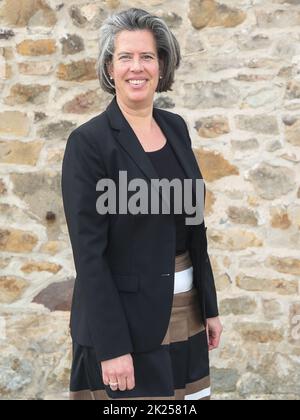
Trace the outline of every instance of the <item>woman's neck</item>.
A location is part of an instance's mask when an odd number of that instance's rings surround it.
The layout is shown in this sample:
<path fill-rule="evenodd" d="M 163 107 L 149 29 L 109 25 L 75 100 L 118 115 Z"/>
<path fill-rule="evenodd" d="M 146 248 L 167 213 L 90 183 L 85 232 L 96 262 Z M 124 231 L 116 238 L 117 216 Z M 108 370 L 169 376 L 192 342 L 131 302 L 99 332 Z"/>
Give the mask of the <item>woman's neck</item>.
<path fill-rule="evenodd" d="M 144 107 L 138 108 L 133 108 L 129 106 L 120 100 L 117 99 L 117 103 L 123 114 L 131 126 L 135 127 L 136 130 L 141 130 L 144 132 L 150 132 L 154 128 L 153 109 L 153 102 L 150 106 L 145 105 Z"/>

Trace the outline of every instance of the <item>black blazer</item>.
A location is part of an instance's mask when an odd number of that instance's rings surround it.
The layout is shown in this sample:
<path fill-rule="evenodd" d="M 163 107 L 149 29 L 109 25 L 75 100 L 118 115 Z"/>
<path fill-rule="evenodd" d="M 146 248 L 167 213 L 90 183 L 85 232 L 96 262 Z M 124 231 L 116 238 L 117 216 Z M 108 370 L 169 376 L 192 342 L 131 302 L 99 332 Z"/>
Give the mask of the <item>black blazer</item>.
<path fill-rule="evenodd" d="M 133 352 L 145 352 L 158 348 L 165 336 L 170 317 L 174 290 L 175 250 L 176 231 L 171 215 L 161 214 L 112 214 L 100 215 L 96 210 L 96 201 L 100 194 L 96 189 L 96 182 L 102 178 L 111 178 L 118 184 L 119 170 L 126 170 L 128 178 L 144 178 L 150 187 L 151 178 L 158 178 L 157 173 L 131 127 L 123 115 L 114 96 L 105 111 L 73 130 L 67 141 L 62 167 L 62 192 L 64 209 L 73 252 L 76 274 L 71 313 L 70 327 L 73 340 L 82 345 L 91 346 L 95 349 L 98 361 L 102 361 Z M 193 226 L 189 249 L 193 266 L 194 283 L 198 291 L 203 319 L 218 316 L 217 301 L 213 275 L 207 251 L 206 229 L 204 223 Z M 182 117 L 174 113 L 153 107 L 153 116 L 176 153 L 188 177 L 192 179 L 202 178 L 193 150 L 186 123 Z"/>

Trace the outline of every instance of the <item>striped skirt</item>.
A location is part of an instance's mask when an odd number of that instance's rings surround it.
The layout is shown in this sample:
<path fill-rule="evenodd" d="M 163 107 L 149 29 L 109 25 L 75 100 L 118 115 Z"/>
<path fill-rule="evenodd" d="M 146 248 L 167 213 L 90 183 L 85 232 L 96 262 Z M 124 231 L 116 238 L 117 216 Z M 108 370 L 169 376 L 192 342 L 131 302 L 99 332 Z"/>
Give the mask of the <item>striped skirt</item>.
<path fill-rule="evenodd" d="M 132 353 L 134 367 L 135 389 L 125 391 L 113 390 L 102 382 L 101 363 L 97 362 L 93 348 L 81 346 L 73 341 L 73 359 L 71 371 L 70 390 L 70 400 L 210 400 L 210 385 L 208 347 L 206 331 L 202 321 L 197 290 L 192 285 L 192 265 L 188 251 L 175 257 L 175 279 L 174 296 L 171 315 L 168 328 L 160 347 L 153 351 L 142 353 Z"/>

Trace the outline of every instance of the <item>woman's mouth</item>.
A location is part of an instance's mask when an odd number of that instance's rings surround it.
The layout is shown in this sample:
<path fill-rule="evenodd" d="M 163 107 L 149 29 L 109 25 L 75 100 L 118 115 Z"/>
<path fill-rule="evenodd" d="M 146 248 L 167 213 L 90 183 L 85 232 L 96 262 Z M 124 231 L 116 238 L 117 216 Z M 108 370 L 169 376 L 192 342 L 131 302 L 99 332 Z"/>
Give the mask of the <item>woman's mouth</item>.
<path fill-rule="evenodd" d="M 143 88 L 146 84 L 147 83 L 147 79 L 140 80 L 136 80 L 132 79 L 133 80 L 128 80 L 127 83 L 129 83 L 130 86 L 135 89 L 139 89 Z"/>

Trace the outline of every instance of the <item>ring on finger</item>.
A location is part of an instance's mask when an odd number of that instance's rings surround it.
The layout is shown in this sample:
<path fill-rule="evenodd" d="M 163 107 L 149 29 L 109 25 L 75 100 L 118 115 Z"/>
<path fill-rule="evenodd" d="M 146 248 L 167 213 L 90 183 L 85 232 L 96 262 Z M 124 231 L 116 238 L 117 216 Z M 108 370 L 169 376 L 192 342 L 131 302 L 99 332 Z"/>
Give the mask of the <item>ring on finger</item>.
<path fill-rule="evenodd" d="M 118 382 L 115 383 L 111 382 L 109 384 L 110 387 L 117 387 L 118 386 Z"/>

